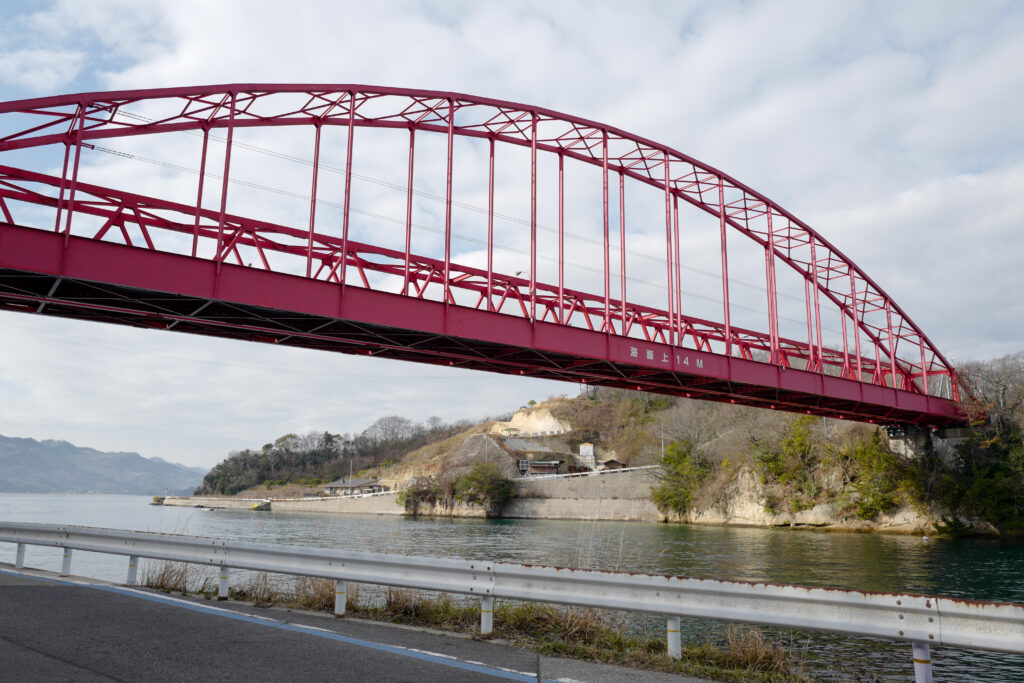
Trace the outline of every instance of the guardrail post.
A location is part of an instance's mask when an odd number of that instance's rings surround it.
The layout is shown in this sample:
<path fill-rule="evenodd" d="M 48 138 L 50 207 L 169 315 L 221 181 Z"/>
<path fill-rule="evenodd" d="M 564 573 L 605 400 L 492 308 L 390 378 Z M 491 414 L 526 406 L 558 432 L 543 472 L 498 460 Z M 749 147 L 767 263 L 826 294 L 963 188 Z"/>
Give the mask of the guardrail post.
<path fill-rule="evenodd" d="M 69 548 L 64 548 L 63 561 L 62 563 L 61 576 L 70 576 L 71 566 L 72 550 Z"/>
<path fill-rule="evenodd" d="M 675 659 L 679 659 L 681 655 L 680 617 L 676 616 L 669 616 L 667 619 L 667 649 L 669 656 Z"/>
<path fill-rule="evenodd" d="M 227 600 L 229 593 L 229 569 L 225 566 L 220 566 L 217 600 Z"/>
<path fill-rule="evenodd" d="M 929 643 L 915 642 L 912 643 L 915 678 L 916 683 L 933 683 L 933 678 Z"/>
<path fill-rule="evenodd" d="M 485 596 L 481 598 L 481 616 L 480 631 L 481 635 L 488 635 L 492 633 L 493 627 L 493 597 L 489 596 Z"/>
<path fill-rule="evenodd" d="M 129 559 L 127 580 L 126 583 L 131 586 L 136 585 L 137 581 L 137 576 L 138 556 L 130 556 Z"/>
<path fill-rule="evenodd" d="M 337 619 L 345 615 L 347 603 L 347 582 L 343 580 L 336 580 L 334 614 Z"/>
<path fill-rule="evenodd" d="M 17 543 L 16 557 L 15 568 L 20 569 L 24 568 L 25 552 L 26 544 L 22 543 Z"/>

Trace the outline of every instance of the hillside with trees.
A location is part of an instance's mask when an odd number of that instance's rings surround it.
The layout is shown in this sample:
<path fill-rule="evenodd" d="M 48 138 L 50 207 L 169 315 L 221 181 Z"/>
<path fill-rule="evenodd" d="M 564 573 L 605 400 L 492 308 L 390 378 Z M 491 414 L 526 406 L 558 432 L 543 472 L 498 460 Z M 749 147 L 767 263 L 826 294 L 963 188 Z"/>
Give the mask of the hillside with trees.
<path fill-rule="evenodd" d="M 206 474 L 201 485 L 195 491 L 196 495 L 211 494 L 231 495 L 252 487 L 292 483 L 313 487 L 369 468 L 399 461 L 406 454 L 425 445 L 446 439 L 470 426 L 469 422 L 446 423 L 435 416 L 422 425 L 400 416 L 384 416 L 359 434 L 335 434 L 328 432 L 313 432 L 303 435 L 287 434 L 257 449 L 246 449 L 234 452 Z"/>
<path fill-rule="evenodd" d="M 756 482 L 761 505 L 767 512 L 797 513 L 825 503 L 831 505 L 837 514 L 868 521 L 901 509 L 911 509 L 934 522 L 936 530 L 957 533 L 979 531 L 1024 534 L 1024 352 L 996 359 L 963 364 L 959 370 L 968 413 L 981 418 L 943 453 L 935 436 L 925 431 L 923 454 L 907 458 L 890 450 L 884 428 L 859 423 L 710 404 L 688 405 L 681 402 L 652 418 L 665 428 L 668 443 L 661 463 L 661 479 L 652 496 L 662 509 L 685 518 L 691 513 L 710 508 L 734 491 L 738 481 L 748 474 Z"/>
<path fill-rule="evenodd" d="M 573 428 L 557 437 L 567 451 L 577 453 L 580 443 L 592 442 L 604 458 L 614 457 L 628 466 L 659 465 L 659 482 L 651 494 L 655 502 L 670 518 L 689 519 L 734 494 L 739 482 L 755 487 L 759 505 L 770 513 L 797 513 L 827 504 L 838 516 L 869 521 L 908 507 L 952 533 L 983 529 L 1024 532 L 1024 352 L 993 360 L 962 364 L 960 374 L 971 414 L 988 416 L 987 423 L 978 422 L 954 448 L 940 452 L 928 434 L 920 457 L 904 457 L 890 450 L 884 429 L 867 424 L 590 386 L 577 397 L 554 397 L 523 410 L 544 409 Z M 438 500 L 484 500 L 494 514 L 503 494 L 480 494 L 485 487 L 466 478 L 481 461 L 501 465 L 504 477 L 515 476 L 514 455 L 497 435 L 487 435 L 490 422 L 446 424 L 435 418 L 421 425 L 396 415 L 382 418 L 358 435 L 319 434 L 287 435 L 259 449 L 235 452 L 206 475 L 199 493 L 231 494 L 255 486 L 271 487 L 287 482 L 312 486 L 368 469 L 398 486 L 416 489 L 406 496 L 407 506 Z"/>

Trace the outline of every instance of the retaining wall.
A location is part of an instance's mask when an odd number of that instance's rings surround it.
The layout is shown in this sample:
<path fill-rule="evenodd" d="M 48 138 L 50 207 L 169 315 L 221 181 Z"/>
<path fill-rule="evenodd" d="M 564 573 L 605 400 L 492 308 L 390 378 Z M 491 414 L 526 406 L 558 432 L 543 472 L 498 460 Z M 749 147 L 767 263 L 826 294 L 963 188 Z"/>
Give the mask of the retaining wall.
<path fill-rule="evenodd" d="M 515 481 L 516 497 L 503 509 L 502 516 L 510 518 L 610 520 L 660 521 L 662 516 L 650 498 L 650 488 L 656 481 L 652 469 L 591 475 L 579 477 Z"/>
<path fill-rule="evenodd" d="M 317 512 L 398 515 L 404 514 L 404 509 L 397 503 L 397 493 L 360 497 L 333 497 L 274 500 L 271 504 L 271 510 L 277 512 Z"/>
<path fill-rule="evenodd" d="M 516 497 L 505 506 L 501 516 L 509 518 L 658 521 L 663 517 L 650 499 L 650 488 L 656 482 L 651 469 L 565 478 L 558 478 L 518 481 L 514 482 Z M 397 492 L 384 495 L 349 497 L 300 498 L 271 500 L 271 510 L 282 512 L 313 512 L 392 515 L 404 515 L 406 510 L 398 504 Z M 166 497 L 163 505 L 191 507 L 202 506 L 224 509 L 249 509 L 263 500 L 220 497 Z M 478 506 L 455 503 L 452 507 L 436 506 L 421 506 L 419 514 L 424 516 L 451 517 L 485 517 L 485 511 Z"/>
<path fill-rule="evenodd" d="M 223 497 L 165 497 L 163 505 L 168 506 L 191 507 L 198 507 L 202 506 L 220 509 L 250 509 L 255 505 L 264 502 L 262 499 L 242 499 Z"/>

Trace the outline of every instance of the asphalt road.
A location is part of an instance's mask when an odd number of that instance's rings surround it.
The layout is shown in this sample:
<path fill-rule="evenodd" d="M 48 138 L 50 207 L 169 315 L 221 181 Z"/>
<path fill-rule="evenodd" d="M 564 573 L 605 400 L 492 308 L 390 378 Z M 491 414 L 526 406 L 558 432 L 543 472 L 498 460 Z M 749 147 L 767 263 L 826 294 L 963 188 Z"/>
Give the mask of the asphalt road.
<path fill-rule="evenodd" d="M 396 682 L 451 681 L 573 681 L 651 683 L 678 683 L 697 679 L 548 657 L 510 646 L 422 630 L 299 611 L 255 608 L 244 603 L 213 603 L 200 599 L 173 597 L 143 589 L 135 589 L 75 578 L 61 578 L 35 570 L 16 572 L 7 565 L 0 567 L 0 681 L 280 681 L 309 680 Z"/>

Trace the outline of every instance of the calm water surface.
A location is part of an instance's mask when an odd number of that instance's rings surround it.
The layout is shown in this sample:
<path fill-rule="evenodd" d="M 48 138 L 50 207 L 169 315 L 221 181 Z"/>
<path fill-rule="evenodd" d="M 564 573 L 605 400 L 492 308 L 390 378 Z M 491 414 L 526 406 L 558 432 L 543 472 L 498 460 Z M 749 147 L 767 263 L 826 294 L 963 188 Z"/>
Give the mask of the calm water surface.
<path fill-rule="evenodd" d="M 928 543 L 911 536 L 605 522 L 514 520 L 462 520 L 236 511 L 201 512 L 196 509 L 149 506 L 147 496 L 0 494 L 0 521 L 38 522 L 177 533 L 330 548 L 645 572 L 714 578 L 939 595 L 1024 603 L 1024 543 L 987 539 L 933 539 Z M 785 637 L 807 653 L 810 669 L 829 678 L 903 680 L 912 678 L 910 645 L 785 631 Z M 938 648 L 934 653 L 936 680 L 1024 681 L 1024 657 Z M 76 551 L 72 573 L 114 581 L 124 581 L 126 559 Z M 29 547 L 26 564 L 53 571 L 60 568 L 60 550 Z M 704 639 L 714 624 L 695 620 L 685 625 L 691 638 Z M 14 563 L 15 545 L 0 543 L 0 562 Z M 653 620 L 636 628 L 664 628 Z"/>

